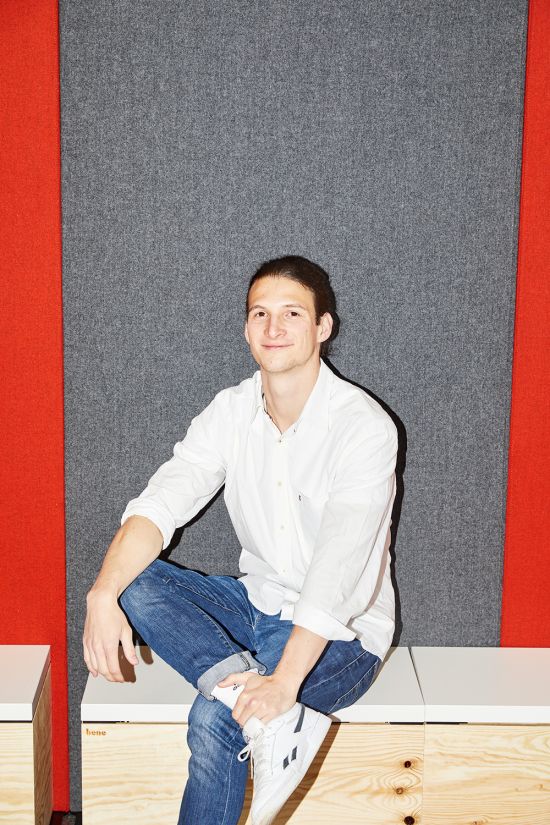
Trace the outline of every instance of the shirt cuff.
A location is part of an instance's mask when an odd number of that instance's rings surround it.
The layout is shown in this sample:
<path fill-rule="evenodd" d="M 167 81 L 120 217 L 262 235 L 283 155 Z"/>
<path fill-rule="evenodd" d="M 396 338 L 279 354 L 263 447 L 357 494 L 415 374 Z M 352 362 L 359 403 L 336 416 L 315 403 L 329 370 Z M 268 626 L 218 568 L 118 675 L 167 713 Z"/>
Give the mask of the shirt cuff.
<path fill-rule="evenodd" d="M 327 612 L 320 609 L 304 600 L 301 599 L 294 605 L 293 624 L 301 626 L 328 640 L 334 640 L 351 641 L 356 638 L 356 633 L 340 622 Z"/>
<path fill-rule="evenodd" d="M 141 502 L 138 506 L 130 503 L 126 508 L 121 518 L 121 527 L 129 517 L 135 515 L 146 517 L 155 524 L 162 534 L 163 540 L 163 550 L 167 548 L 172 538 L 175 528 L 173 520 L 164 513 L 152 505 Z"/>

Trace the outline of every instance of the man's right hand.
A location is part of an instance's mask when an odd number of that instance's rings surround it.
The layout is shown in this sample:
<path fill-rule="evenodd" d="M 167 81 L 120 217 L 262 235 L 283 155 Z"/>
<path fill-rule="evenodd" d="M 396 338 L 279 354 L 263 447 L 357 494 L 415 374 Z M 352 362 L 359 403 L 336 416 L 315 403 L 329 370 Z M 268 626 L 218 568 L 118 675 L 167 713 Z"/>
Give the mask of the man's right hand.
<path fill-rule="evenodd" d="M 87 596 L 87 610 L 83 638 L 83 645 L 84 657 L 88 669 L 95 678 L 99 673 L 109 681 L 124 682 L 124 678 L 120 669 L 119 658 L 119 641 L 121 641 L 124 655 L 130 664 L 134 665 L 138 664 L 132 640 L 132 631 L 124 613 L 118 605 L 116 596 L 110 592 L 92 589 Z"/>
<path fill-rule="evenodd" d="M 84 658 L 88 668 L 94 677 L 101 673 L 108 681 L 124 682 L 119 663 L 119 642 L 121 640 L 124 656 L 133 666 L 138 662 L 132 642 L 132 632 L 125 615 L 118 605 L 118 598 L 125 589 L 159 554 L 163 545 L 163 537 L 159 527 L 146 517 L 135 515 L 128 518 L 117 532 L 108 550 L 99 575 L 87 595 L 87 610 L 83 638 Z"/>

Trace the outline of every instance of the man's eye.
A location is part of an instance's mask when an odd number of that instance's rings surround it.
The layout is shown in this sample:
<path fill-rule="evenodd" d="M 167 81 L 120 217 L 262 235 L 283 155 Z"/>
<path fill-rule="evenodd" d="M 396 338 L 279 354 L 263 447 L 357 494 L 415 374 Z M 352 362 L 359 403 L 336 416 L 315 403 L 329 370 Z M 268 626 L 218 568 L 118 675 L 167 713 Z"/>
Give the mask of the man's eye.
<path fill-rule="evenodd" d="M 299 317 L 300 313 L 296 311 L 290 311 L 289 315 L 290 314 L 293 317 Z"/>

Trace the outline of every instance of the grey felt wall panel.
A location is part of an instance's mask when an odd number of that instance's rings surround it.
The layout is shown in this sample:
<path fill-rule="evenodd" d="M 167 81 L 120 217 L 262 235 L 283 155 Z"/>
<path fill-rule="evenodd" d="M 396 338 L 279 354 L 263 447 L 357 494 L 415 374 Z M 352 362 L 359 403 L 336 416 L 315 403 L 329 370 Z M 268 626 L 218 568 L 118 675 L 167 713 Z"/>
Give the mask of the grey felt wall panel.
<path fill-rule="evenodd" d="M 497 645 L 499 633 L 526 16 L 526 0 L 370 0 L 181 2 L 61 0 L 63 221 L 66 426 L 67 562 L 71 733 L 72 809 L 80 808 L 79 704 L 87 675 L 81 644 L 86 597 L 128 498 L 135 496 L 215 392 L 251 374 L 255 367 L 242 336 L 245 283 L 261 260 L 289 252 L 306 255 L 329 270 L 338 298 L 343 327 L 330 360 L 339 371 L 386 402 L 401 422 L 404 497 L 393 554 L 399 616 L 395 644 Z M 187 528 L 170 558 L 208 572 L 237 573 L 238 545 L 220 496 L 202 518 Z"/>

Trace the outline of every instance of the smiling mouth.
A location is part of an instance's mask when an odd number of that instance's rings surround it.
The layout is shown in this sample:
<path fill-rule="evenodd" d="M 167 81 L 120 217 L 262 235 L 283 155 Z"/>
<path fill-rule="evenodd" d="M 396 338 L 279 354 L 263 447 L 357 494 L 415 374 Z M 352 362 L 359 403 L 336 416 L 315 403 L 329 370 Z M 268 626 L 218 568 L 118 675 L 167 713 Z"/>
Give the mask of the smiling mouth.
<path fill-rule="evenodd" d="M 264 348 L 269 349 L 279 349 L 286 348 L 292 345 L 288 344 L 286 345 L 262 345 Z"/>

